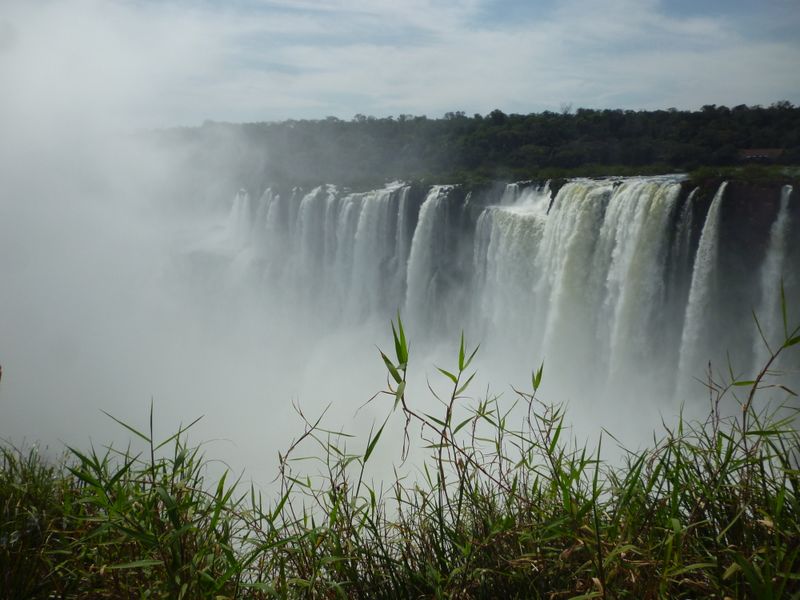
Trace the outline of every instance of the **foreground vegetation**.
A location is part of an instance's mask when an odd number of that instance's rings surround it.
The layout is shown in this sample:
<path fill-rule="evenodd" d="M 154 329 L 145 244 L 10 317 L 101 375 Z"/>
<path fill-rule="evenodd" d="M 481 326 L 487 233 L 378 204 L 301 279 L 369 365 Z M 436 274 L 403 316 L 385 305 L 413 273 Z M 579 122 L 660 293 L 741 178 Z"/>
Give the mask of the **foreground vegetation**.
<path fill-rule="evenodd" d="M 278 496 L 270 501 L 224 477 L 208 482 L 205 458 L 186 440 L 186 427 L 161 442 L 152 437 L 152 411 L 149 431 L 140 431 L 120 422 L 147 450 L 71 449 L 59 464 L 50 464 L 36 452 L 3 447 L 0 477 L 0 598 L 440 598 L 779 598 L 800 596 L 800 443 L 793 408 L 770 411 L 757 405 L 761 390 L 792 394 L 774 382 L 776 359 L 800 342 L 800 328 L 785 331 L 785 338 L 753 381 L 708 382 L 712 408 L 705 423 L 680 422 L 650 449 L 629 454 L 620 465 L 600 462 L 601 448 L 582 447 L 568 436 L 561 410 L 538 401 L 543 368 L 532 374 L 530 391 L 517 391 L 516 411 L 493 396 L 466 408 L 472 358 L 462 339 L 454 369 L 440 371 L 452 390 L 433 415 L 425 413 L 405 393 L 409 349 L 401 323 L 397 321 L 392 356 L 380 353 L 387 370 L 389 404 L 395 406 L 381 426 L 361 440 L 323 429 L 321 419 L 305 421 L 304 433 L 281 458 Z M 364 471 L 391 417 L 405 419 L 404 455 L 415 444 L 428 453 L 418 479 L 398 479 L 386 491 L 369 483 Z M 317 468 L 296 460 L 299 454 L 318 456 Z"/>

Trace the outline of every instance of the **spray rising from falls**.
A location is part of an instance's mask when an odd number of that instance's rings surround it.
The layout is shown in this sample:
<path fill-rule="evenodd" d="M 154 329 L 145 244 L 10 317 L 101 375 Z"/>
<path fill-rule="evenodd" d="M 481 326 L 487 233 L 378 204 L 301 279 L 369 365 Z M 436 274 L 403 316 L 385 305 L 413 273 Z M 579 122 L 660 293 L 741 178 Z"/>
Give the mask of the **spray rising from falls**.
<path fill-rule="evenodd" d="M 248 267 L 239 272 L 243 284 L 257 287 L 270 306 L 289 306 L 294 317 L 329 329 L 374 321 L 382 327 L 399 309 L 420 342 L 455 336 L 462 328 L 483 341 L 485 355 L 514 369 L 527 369 L 546 359 L 551 399 L 618 396 L 671 398 L 691 392 L 681 384 L 701 375 L 713 349 L 715 341 L 729 318 L 748 321 L 749 315 L 729 310 L 720 288 L 738 275 L 735 270 L 720 265 L 720 248 L 738 234 L 735 226 L 722 227 L 727 213 L 734 223 L 736 204 L 724 202 L 727 184 L 721 184 L 710 202 L 678 176 L 609 180 L 572 180 L 553 191 L 549 184 L 514 183 L 502 189 L 465 192 L 457 186 L 434 186 L 426 190 L 398 182 L 370 192 L 353 193 L 328 185 L 308 191 L 267 189 L 254 206 L 246 192 L 237 194 L 226 231 L 227 242 L 207 249 Z M 759 305 L 765 327 L 774 334 L 778 310 L 772 289 L 786 272 L 797 272 L 797 253 L 791 243 L 790 186 L 780 191 L 780 204 L 761 237 L 751 242 L 764 247 L 760 281 L 748 302 Z M 738 354 L 752 358 L 756 349 L 755 331 L 741 347 Z"/>

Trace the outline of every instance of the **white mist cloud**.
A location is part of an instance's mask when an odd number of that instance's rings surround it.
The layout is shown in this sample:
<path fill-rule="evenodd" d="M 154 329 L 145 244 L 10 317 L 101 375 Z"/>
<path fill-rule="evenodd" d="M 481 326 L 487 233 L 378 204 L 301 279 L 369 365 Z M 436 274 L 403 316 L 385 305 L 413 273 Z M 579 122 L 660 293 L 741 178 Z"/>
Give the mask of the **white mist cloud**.
<path fill-rule="evenodd" d="M 139 0 L 7 0 L 0 16 L 0 363 L 5 368 L 0 390 L 0 437 L 60 440 L 82 445 L 91 432 L 102 442 L 111 435 L 101 408 L 141 426 L 152 396 L 166 434 L 175 423 L 207 414 L 197 437 L 235 439 L 234 456 L 270 474 L 276 449 L 285 447 L 295 431 L 289 399 L 299 398 L 313 415 L 334 398 L 348 397 L 348 405 L 333 417 L 341 424 L 352 422 L 352 410 L 381 386 L 381 366 L 374 356 L 372 328 L 315 346 L 312 333 L 276 328 L 258 318 L 265 307 L 251 304 L 216 313 L 215 299 L 170 288 L 169 257 L 198 215 L 187 213 L 166 221 L 157 204 L 175 189 L 179 159 L 119 134 L 143 127 L 196 124 L 206 118 L 234 121 L 375 114 L 511 111 L 558 109 L 559 104 L 634 107 L 698 106 L 705 103 L 767 103 L 783 97 L 798 103 L 797 40 L 749 38 L 734 16 L 688 17 L 670 13 L 662 1 L 566 2 L 543 6 L 536 16 L 511 22 L 487 19 L 495 4 L 482 0 L 459 3 L 430 0 L 364 2 L 350 1 L 151 2 Z M 344 365 L 329 361 L 331 354 L 350 356 Z"/>

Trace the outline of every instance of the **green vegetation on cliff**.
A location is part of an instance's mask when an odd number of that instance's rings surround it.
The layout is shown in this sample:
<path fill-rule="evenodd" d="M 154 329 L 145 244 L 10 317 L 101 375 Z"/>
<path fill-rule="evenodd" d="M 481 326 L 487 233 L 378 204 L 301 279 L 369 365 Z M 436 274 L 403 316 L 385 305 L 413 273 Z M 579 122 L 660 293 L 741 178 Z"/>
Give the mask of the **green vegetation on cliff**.
<path fill-rule="evenodd" d="M 166 130 L 160 135 L 172 142 L 224 147 L 224 158 L 205 151 L 197 154 L 216 162 L 233 159 L 239 179 L 256 187 L 266 182 L 288 185 L 310 185 L 326 182 L 354 186 L 372 186 L 391 179 L 421 179 L 436 183 L 473 182 L 588 176 L 652 174 L 694 170 L 702 166 L 732 166 L 744 160 L 800 165 L 800 108 L 784 101 L 766 107 L 741 105 L 732 108 L 710 105 L 698 111 L 661 110 L 651 111 L 577 109 L 533 114 L 506 114 L 499 110 L 471 117 L 457 111 L 436 119 L 408 115 L 378 119 L 357 114 L 350 122 L 334 118 L 263 123 L 231 124 L 208 122 L 201 127 Z M 745 157 L 751 149 L 770 149 L 767 158 Z"/>

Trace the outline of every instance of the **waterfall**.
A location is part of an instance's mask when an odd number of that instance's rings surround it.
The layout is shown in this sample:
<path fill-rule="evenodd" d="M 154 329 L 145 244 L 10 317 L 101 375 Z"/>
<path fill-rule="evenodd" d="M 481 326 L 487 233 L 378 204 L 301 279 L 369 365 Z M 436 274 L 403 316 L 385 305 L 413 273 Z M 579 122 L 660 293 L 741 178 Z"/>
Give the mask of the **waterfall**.
<path fill-rule="evenodd" d="M 586 378 L 622 376 L 622 367 L 645 355 L 658 354 L 651 346 L 652 335 L 660 329 L 659 315 L 665 306 L 664 275 L 668 255 L 669 223 L 676 208 L 681 186 L 674 181 L 636 179 L 616 186 L 603 182 L 584 180 L 564 185 L 548 214 L 549 189 L 531 187 L 515 195 L 514 204 L 487 208 L 477 220 L 474 254 L 478 316 L 486 328 L 519 351 L 589 368 L 580 368 Z"/>
<path fill-rule="evenodd" d="M 507 184 L 505 188 L 499 202 L 500 205 L 510 205 L 516 203 L 519 197 L 520 193 L 520 185 L 517 183 L 511 183 Z"/>
<path fill-rule="evenodd" d="M 606 282 L 606 307 L 610 325 L 609 342 L 609 377 L 632 377 L 634 373 L 623 367 L 656 357 L 661 345 L 655 345 L 651 342 L 658 337 L 664 326 L 659 320 L 665 309 L 665 272 L 669 234 L 668 225 L 676 206 L 680 188 L 679 184 L 669 183 L 642 182 L 619 190 L 611 199 L 609 211 L 618 204 L 628 216 L 627 222 L 614 224 L 616 241 Z"/>
<path fill-rule="evenodd" d="M 689 289 L 685 274 L 691 267 L 693 216 L 694 201 L 698 192 L 698 188 L 694 188 L 685 200 L 681 209 L 676 225 L 669 260 L 669 271 L 667 277 L 667 291 L 673 306 L 683 308 L 688 297 Z M 684 313 L 682 309 L 679 314 L 673 316 L 680 319 L 680 325 L 678 329 L 682 330 Z"/>
<path fill-rule="evenodd" d="M 246 246 L 250 240 L 250 235 L 253 225 L 253 218 L 251 202 L 249 194 L 246 190 L 242 189 L 235 196 L 228 221 L 227 232 L 227 238 L 232 248 L 236 249 L 240 249 Z"/>
<path fill-rule="evenodd" d="M 779 211 L 770 231 L 766 255 L 760 273 L 760 287 L 761 297 L 756 313 L 762 331 L 770 349 L 775 350 L 784 337 L 784 331 L 779 291 L 786 272 L 787 249 L 791 218 L 789 210 L 789 201 L 793 187 L 785 184 L 781 191 Z M 755 372 L 763 366 L 767 350 L 762 339 L 758 335 L 754 347 L 754 356 L 756 357 Z"/>
<path fill-rule="evenodd" d="M 365 197 L 361 194 L 349 194 L 341 200 L 336 221 L 332 226 L 336 242 L 336 250 L 333 259 L 333 264 L 328 276 L 325 297 L 331 312 L 336 312 L 337 307 L 343 309 L 347 304 L 351 292 L 350 286 L 353 275 L 356 251 L 356 234 L 365 204 Z"/>
<path fill-rule="evenodd" d="M 354 192 L 325 184 L 310 191 L 266 189 L 255 204 L 244 189 L 235 196 L 226 230 L 235 283 L 255 275 L 273 306 L 283 307 L 285 318 L 301 318 L 322 331 L 391 318 L 400 308 L 411 333 L 419 342 L 457 335 L 462 328 L 482 343 L 486 353 L 510 368 L 529 368 L 546 359 L 548 366 L 545 384 L 559 399 L 593 397 L 628 397 L 630 402 L 686 395 L 701 388 L 691 383 L 715 351 L 743 359 L 764 348 L 747 332 L 741 337 L 727 335 L 723 318 L 735 317 L 739 328 L 749 318 L 719 293 L 735 284 L 743 290 L 742 267 L 734 253 L 747 250 L 731 238 L 738 230 L 722 218 L 726 182 L 717 189 L 698 232 L 698 189 L 689 190 L 679 176 L 567 180 L 554 195 L 548 183 L 538 185 L 527 182 L 507 185 L 499 195 L 495 190 L 459 192 L 457 186 L 433 185 L 421 199 L 410 185 L 396 182 L 375 190 Z M 776 218 L 752 239 L 763 240 L 764 260 L 759 265 L 758 296 L 754 296 L 763 330 L 772 342 L 781 335 L 782 325 L 776 292 L 782 277 L 794 278 L 798 253 L 792 247 L 791 186 L 783 187 Z M 755 209 L 725 202 L 725 212 Z"/>
<path fill-rule="evenodd" d="M 410 186 L 402 185 L 397 192 L 397 209 L 395 239 L 395 249 L 390 270 L 394 275 L 389 297 L 391 299 L 404 299 L 406 292 L 406 272 L 410 248 L 409 200 Z M 397 303 L 402 305 L 402 300 Z"/>
<path fill-rule="evenodd" d="M 396 238 L 394 231 L 396 224 L 393 220 L 397 214 L 392 201 L 396 199 L 393 189 L 385 189 L 366 194 L 355 234 L 355 246 L 352 275 L 349 292 L 350 302 L 349 311 L 354 318 L 361 318 L 380 311 L 388 302 L 392 302 L 394 310 L 399 309 L 401 302 L 400 298 L 389 298 L 385 297 L 387 279 L 385 271 L 396 249 Z"/>
<path fill-rule="evenodd" d="M 425 328 L 433 322 L 431 308 L 436 306 L 441 293 L 441 259 L 446 249 L 445 242 L 445 231 L 447 227 L 447 199 L 452 186 L 434 186 L 429 192 L 420 209 L 417 227 L 414 233 L 410 249 L 407 270 L 407 288 L 405 311 L 409 321 L 419 328 Z"/>
<path fill-rule="evenodd" d="M 522 349 L 535 334 L 532 316 L 535 311 L 518 309 L 531 297 L 536 276 L 535 260 L 544 230 L 550 195 L 536 194 L 537 188 L 515 196 L 514 204 L 506 205 L 507 200 L 501 200 L 501 206 L 487 208 L 480 215 L 477 222 L 473 254 L 475 277 L 474 296 L 478 299 L 473 318 L 476 328 L 482 331 L 493 331 L 507 343 Z"/>
<path fill-rule="evenodd" d="M 265 228 L 267 224 L 270 208 L 275 199 L 272 189 L 268 187 L 262 194 L 258 203 L 253 224 L 253 229 L 257 231 Z"/>
<path fill-rule="evenodd" d="M 682 388 L 690 377 L 702 375 L 703 370 L 703 361 L 709 358 L 712 349 L 710 337 L 712 327 L 710 323 L 714 308 L 712 305 L 714 292 L 719 239 L 721 207 L 727 182 L 723 182 L 713 198 L 704 224 L 695 258 L 688 301 L 680 346 L 678 376 L 682 384 L 678 389 L 684 392 Z"/>
<path fill-rule="evenodd" d="M 295 248 L 291 257 L 294 262 L 293 275 L 295 282 L 292 288 L 302 295 L 309 299 L 316 298 L 320 291 L 321 269 L 321 262 L 325 254 L 325 225 L 329 220 L 330 216 L 326 210 L 326 205 L 334 196 L 335 189 L 331 186 L 321 186 L 314 189 L 303 197 L 299 204 L 297 218 L 296 231 L 294 235 Z"/>
<path fill-rule="evenodd" d="M 593 337 L 593 313 L 597 306 L 592 300 L 599 295 L 593 286 L 592 264 L 598 233 L 609 200 L 613 191 L 613 185 L 600 182 L 580 181 L 563 186 L 555 198 L 548 215 L 539 253 L 535 259 L 538 276 L 534 285 L 533 302 L 538 308 L 536 318 L 537 337 L 541 342 L 539 354 L 547 358 L 551 365 L 571 366 L 577 364 L 589 366 L 592 352 L 590 341 Z M 590 370 L 583 370 L 575 380 L 593 377 Z"/>

